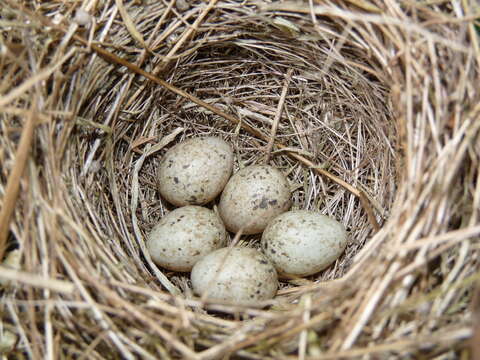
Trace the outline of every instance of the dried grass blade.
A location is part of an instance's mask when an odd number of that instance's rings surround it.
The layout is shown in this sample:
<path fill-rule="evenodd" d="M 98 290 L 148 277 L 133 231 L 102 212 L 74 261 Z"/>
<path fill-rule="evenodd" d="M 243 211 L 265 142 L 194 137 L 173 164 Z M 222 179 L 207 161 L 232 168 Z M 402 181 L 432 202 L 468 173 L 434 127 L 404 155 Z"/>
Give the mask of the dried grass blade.
<path fill-rule="evenodd" d="M 406 250 L 408 251 L 420 248 L 426 246 L 437 246 L 446 242 L 450 242 L 450 246 L 452 246 L 467 239 L 471 237 L 478 236 L 480 233 L 480 224 L 472 227 L 455 230 L 431 237 L 422 238 L 412 243 L 403 245 L 400 250 Z"/>
<path fill-rule="evenodd" d="M 169 63 L 180 48 L 190 37 L 198 28 L 200 24 L 211 10 L 216 4 L 218 0 L 210 0 L 209 4 L 206 7 L 191 26 L 184 32 L 179 40 L 173 47 L 165 57 L 162 61 L 160 65 L 161 67 L 165 67 Z M 156 67 L 155 72 L 159 70 Z"/>
<path fill-rule="evenodd" d="M 269 140 L 266 148 L 265 163 L 268 163 L 270 160 L 272 150 L 275 140 L 276 133 L 278 128 L 279 121 L 281 117 L 287 93 L 293 70 L 290 68 L 287 73 L 286 76 L 280 97 L 273 123 L 271 128 L 271 132 Z"/>
<path fill-rule="evenodd" d="M 130 206 L 133 227 L 136 238 L 147 261 L 162 285 L 173 295 L 180 295 L 181 291 L 155 266 L 147 250 L 141 233 L 136 214 L 136 210 L 138 206 L 139 190 L 139 173 L 146 158 L 152 154 L 158 151 L 175 139 L 176 136 L 184 130 L 183 128 L 177 128 L 170 134 L 166 136 L 157 144 L 146 151 L 137 161 L 135 165 L 132 178 L 131 201 L 131 208 Z"/>
<path fill-rule="evenodd" d="M 185 128 L 181 127 L 179 127 L 176 129 L 170 134 L 162 138 L 160 142 L 159 143 L 154 145 L 147 151 L 146 156 L 147 157 L 151 156 L 152 155 L 163 148 L 175 139 L 179 134 L 185 130 Z"/>
<path fill-rule="evenodd" d="M 268 4 L 262 1 L 256 1 L 255 3 L 261 11 L 285 11 L 308 14 L 313 11 L 314 13 L 320 9 L 320 6 L 316 6 L 310 7 L 308 3 L 304 3 L 297 1 L 287 1 L 280 3 L 270 3 Z M 362 0 L 345 0 L 348 2 L 357 7 L 372 13 L 380 13 L 383 11 L 374 5 Z M 317 0 L 315 2 L 320 4 L 325 2 L 322 0 Z"/>
<path fill-rule="evenodd" d="M 473 320 L 473 334 L 470 340 L 470 344 L 472 353 L 472 360 L 480 360 L 480 281 L 477 280 L 471 305 L 472 316 Z"/>
<path fill-rule="evenodd" d="M 20 185 L 20 181 L 24 171 L 32 143 L 37 111 L 36 106 L 36 101 L 34 100 L 28 117 L 24 126 L 15 159 L 14 166 L 11 173 L 8 178 L 2 208 L 0 212 L 0 259 L 2 259 L 5 251 L 10 220 L 15 208 L 15 204 L 19 193 Z"/>
<path fill-rule="evenodd" d="M 115 2 L 119 11 L 123 21 L 127 29 L 133 38 L 140 43 L 143 47 L 143 48 L 149 52 L 151 52 L 144 40 L 143 37 L 136 27 L 124 6 L 122 0 L 115 0 Z"/>
<path fill-rule="evenodd" d="M 350 3 L 355 6 L 364 10 L 374 13 L 381 13 L 382 11 L 381 9 L 374 5 L 366 1 L 360 0 L 345 0 L 349 3 Z"/>
<path fill-rule="evenodd" d="M 401 351 L 407 349 L 418 348 L 424 346 L 427 344 L 451 342 L 455 342 L 457 340 L 464 340 L 471 337 L 472 331 L 469 327 L 462 327 L 429 334 L 425 336 L 416 336 L 412 338 L 407 338 L 392 342 L 381 343 L 377 345 L 373 344 L 367 347 L 350 349 L 333 353 L 327 353 L 316 357 L 313 359 L 318 360 L 356 358 L 361 358 L 364 356 L 374 357 L 374 353 L 382 353 L 387 354 L 388 352 Z M 293 360 L 293 357 L 288 357 L 287 360 Z"/>
<path fill-rule="evenodd" d="M 21 283 L 35 287 L 52 290 L 53 291 L 71 294 L 74 291 L 75 287 L 73 283 L 67 281 L 48 278 L 27 272 L 15 270 L 0 265 L 0 279 L 5 280 Z"/>

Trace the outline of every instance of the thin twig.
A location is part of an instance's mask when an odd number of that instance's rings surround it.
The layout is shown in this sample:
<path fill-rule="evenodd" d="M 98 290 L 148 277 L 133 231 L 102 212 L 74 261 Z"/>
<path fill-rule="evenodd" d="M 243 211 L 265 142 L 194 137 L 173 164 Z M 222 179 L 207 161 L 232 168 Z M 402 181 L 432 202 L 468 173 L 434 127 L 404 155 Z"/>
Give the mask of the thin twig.
<path fill-rule="evenodd" d="M 279 122 L 282 114 L 285 101 L 293 69 L 290 68 L 287 72 L 285 79 L 284 84 L 275 115 L 271 129 L 270 138 L 266 148 L 265 163 L 268 164 L 270 160 L 272 150 L 275 140 L 275 138 L 278 127 Z"/>

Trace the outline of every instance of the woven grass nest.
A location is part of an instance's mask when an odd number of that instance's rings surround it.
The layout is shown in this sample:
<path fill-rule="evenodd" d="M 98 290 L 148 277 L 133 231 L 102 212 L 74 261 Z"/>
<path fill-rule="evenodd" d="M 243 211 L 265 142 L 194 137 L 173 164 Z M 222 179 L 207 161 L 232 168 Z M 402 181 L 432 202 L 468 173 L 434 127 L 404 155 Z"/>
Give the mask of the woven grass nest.
<path fill-rule="evenodd" d="M 77 2 L 0 0 L 0 259 L 1 302 L 0 351 L 6 358 L 145 359 L 291 359 L 386 358 L 480 359 L 479 235 L 480 181 L 480 97 L 479 6 L 473 1 L 383 1 L 377 0 L 295 1 L 91 1 Z M 344 254 L 331 267 L 309 278 L 282 281 L 277 296 L 265 306 L 244 307 L 203 301 L 193 294 L 188 275 L 155 267 L 145 249 L 145 237 L 156 222 L 174 208 L 159 197 L 155 170 L 166 151 L 181 140 L 206 134 L 220 136 L 233 145 L 236 169 L 266 160 L 289 176 L 294 208 L 317 210 L 344 223 L 350 241 Z M 241 237 L 241 246 L 258 247 L 258 236 Z"/>

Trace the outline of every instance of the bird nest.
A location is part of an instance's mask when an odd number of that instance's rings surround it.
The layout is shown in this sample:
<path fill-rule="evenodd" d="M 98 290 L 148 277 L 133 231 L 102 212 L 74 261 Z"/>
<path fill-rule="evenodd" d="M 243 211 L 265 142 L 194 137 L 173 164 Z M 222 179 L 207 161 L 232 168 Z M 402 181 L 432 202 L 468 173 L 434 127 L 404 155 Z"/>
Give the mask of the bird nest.
<path fill-rule="evenodd" d="M 0 351 L 12 358 L 164 359 L 215 359 L 232 357 L 249 359 L 426 358 L 448 359 L 480 353 L 480 301 L 475 291 L 479 278 L 480 138 L 478 5 L 467 1 L 389 1 L 371 0 L 317 1 L 173 1 L 29 2 L 0 0 L 0 203 L 0 266 L 1 296 Z M 225 138 L 234 148 L 236 170 L 249 165 L 268 162 L 286 173 L 292 189 L 293 208 L 317 210 L 343 223 L 348 231 L 349 246 L 336 262 L 316 276 L 282 281 L 277 296 L 265 306 L 242 306 L 202 300 L 194 295 L 188 275 L 156 267 L 145 248 L 145 236 L 159 219 L 174 208 L 158 195 L 156 170 L 166 150 L 184 139 L 209 134 Z M 258 235 L 239 238 L 242 246 L 258 247 Z"/>

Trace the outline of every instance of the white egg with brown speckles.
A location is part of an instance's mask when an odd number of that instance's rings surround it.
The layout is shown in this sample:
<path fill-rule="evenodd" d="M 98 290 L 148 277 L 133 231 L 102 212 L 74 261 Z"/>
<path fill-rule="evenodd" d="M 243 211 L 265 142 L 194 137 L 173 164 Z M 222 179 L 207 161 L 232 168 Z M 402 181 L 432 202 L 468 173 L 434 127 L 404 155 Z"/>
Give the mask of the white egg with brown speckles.
<path fill-rule="evenodd" d="M 281 277 L 291 278 L 312 275 L 324 269 L 334 262 L 342 253 L 345 249 L 347 244 L 347 235 L 343 225 L 336 220 L 314 211 L 300 210 L 292 210 L 278 216 L 270 222 L 262 235 L 261 246 L 263 253 L 271 260 Z"/>
<path fill-rule="evenodd" d="M 227 229 L 235 233 L 242 229 L 244 234 L 254 234 L 262 232 L 270 221 L 276 216 L 288 210 L 291 205 L 291 196 L 289 184 L 286 178 L 280 170 L 268 165 L 252 165 L 244 168 L 233 175 L 225 187 L 219 205 L 219 213 Z"/>
<path fill-rule="evenodd" d="M 161 194 L 167 201 L 177 206 L 192 205 L 201 205 L 211 201 L 220 194 L 231 175 L 233 168 L 233 152 L 231 146 L 221 138 L 215 137 L 200 137 L 187 140 L 176 145 L 165 153 L 158 170 L 158 187 Z"/>
<path fill-rule="evenodd" d="M 209 301 L 221 301 L 244 305 L 255 304 L 259 301 L 271 299 L 275 296 L 278 286 L 278 279 L 275 269 L 269 260 L 259 251 L 253 248 L 237 247 L 231 248 L 223 248 L 215 251 L 204 257 L 196 263 L 191 272 L 191 279 L 193 288 L 196 293 L 201 296 L 206 296 Z"/>
<path fill-rule="evenodd" d="M 190 205 L 179 208 L 174 210 L 162 218 L 158 224 L 153 228 L 148 237 L 147 243 L 147 247 L 153 261 L 158 265 L 167 269 L 181 272 L 190 271 L 196 262 L 204 256 L 226 245 L 226 230 L 221 220 L 217 214 L 211 210 L 203 207 Z"/>

